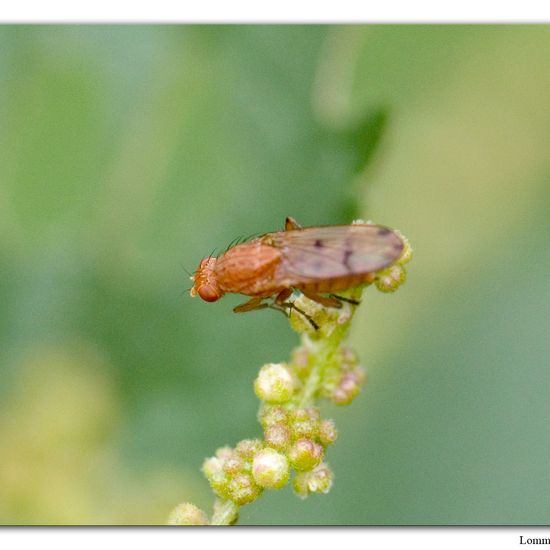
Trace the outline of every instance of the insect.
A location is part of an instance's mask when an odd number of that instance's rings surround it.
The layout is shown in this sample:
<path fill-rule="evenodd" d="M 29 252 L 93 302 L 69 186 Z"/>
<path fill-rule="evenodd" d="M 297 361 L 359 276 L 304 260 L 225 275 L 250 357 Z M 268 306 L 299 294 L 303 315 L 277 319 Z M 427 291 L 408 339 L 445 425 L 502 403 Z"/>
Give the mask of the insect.
<path fill-rule="evenodd" d="M 218 257 L 208 256 L 201 261 L 197 270 L 191 278 L 194 283 L 190 291 L 192 298 L 198 294 L 206 302 L 215 302 L 227 293 L 237 293 L 251 297 L 248 301 L 234 308 L 234 312 L 245 312 L 269 307 L 285 311 L 293 308 L 304 313 L 288 301 L 294 290 L 299 290 L 307 297 L 327 307 L 341 307 L 343 300 L 358 303 L 333 294 L 374 280 L 374 273 L 389 265 L 400 257 L 404 246 L 403 240 L 395 231 L 383 226 L 371 224 L 336 225 L 304 228 L 289 216 L 285 222 L 285 230 L 265 234 L 252 240 L 234 246 Z"/>

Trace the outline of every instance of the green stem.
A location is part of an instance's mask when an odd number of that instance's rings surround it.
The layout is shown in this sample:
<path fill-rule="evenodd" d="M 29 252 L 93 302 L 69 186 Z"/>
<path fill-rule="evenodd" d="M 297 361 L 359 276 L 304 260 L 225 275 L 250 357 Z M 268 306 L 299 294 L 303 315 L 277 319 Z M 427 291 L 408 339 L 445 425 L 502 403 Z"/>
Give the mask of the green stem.
<path fill-rule="evenodd" d="M 222 526 L 233 525 L 237 521 L 238 517 L 239 507 L 230 500 L 217 500 L 214 510 L 215 510 L 211 520 L 211 525 Z"/>
<path fill-rule="evenodd" d="M 298 407 L 307 407 L 312 404 L 320 386 L 322 366 L 321 362 L 317 361 L 316 360 L 305 383 L 301 396 L 298 401 Z"/>
<path fill-rule="evenodd" d="M 327 337 L 325 336 L 314 342 L 306 341 L 309 337 L 305 333 L 302 338 L 304 343 L 308 349 L 315 348 L 312 361 L 313 363 L 311 370 L 305 382 L 301 395 L 297 401 L 298 407 L 308 407 L 312 405 L 319 392 L 325 369 L 329 365 L 332 360 L 333 356 L 337 351 L 346 335 L 349 324 L 355 312 L 356 306 L 351 306 L 351 316 L 345 327 L 336 327 L 331 335 Z"/>

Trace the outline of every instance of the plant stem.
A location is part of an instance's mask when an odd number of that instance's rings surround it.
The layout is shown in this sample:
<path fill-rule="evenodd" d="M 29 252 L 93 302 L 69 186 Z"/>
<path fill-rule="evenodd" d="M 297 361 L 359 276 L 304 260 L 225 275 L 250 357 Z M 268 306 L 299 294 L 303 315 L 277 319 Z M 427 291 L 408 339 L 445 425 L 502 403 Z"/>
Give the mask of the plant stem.
<path fill-rule="evenodd" d="M 333 333 L 328 337 L 323 337 L 316 341 L 312 341 L 306 333 L 302 337 L 302 342 L 307 349 L 314 350 L 313 357 L 313 364 L 298 401 L 298 407 L 308 407 L 312 405 L 318 394 L 325 369 L 332 360 L 334 355 L 340 347 L 341 344 L 347 333 L 349 322 L 343 327 L 336 327 Z M 350 308 L 350 321 L 355 311 L 356 307 L 346 304 L 343 306 Z"/>
<path fill-rule="evenodd" d="M 225 500 L 223 501 L 218 499 L 214 508 L 214 513 L 211 520 L 211 525 L 223 526 L 226 525 L 231 525 L 235 523 L 238 517 L 239 507 L 230 500 Z"/>

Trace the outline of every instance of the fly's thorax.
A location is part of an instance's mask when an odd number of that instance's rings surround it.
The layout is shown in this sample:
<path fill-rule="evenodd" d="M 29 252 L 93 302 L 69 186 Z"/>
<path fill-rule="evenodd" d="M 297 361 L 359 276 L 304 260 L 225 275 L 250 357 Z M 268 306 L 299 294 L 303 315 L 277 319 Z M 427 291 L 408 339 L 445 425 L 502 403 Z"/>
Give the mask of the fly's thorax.
<path fill-rule="evenodd" d="M 276 280 L 277 267 L 281 260 L 281 251 L 264 243 L 261 238 L 235 246 L 218 258 L 213 271 L 214 278 L 221 289 L 225 292 L 240 293 L 252 296 L 270 295 L 273 288 L 280 286 Z"/>
<path fill-rule="evenodd" d="M 220 289 L 215 277 L 214 270 L 217 260 L 215 257 L 210 256 L 205 258 L 201 261 L 197 270 L 193 278 L 194 284 L 189 294 L 193 297 L 198 294 L 202 299 L 208 302 L 212 302 L 217 300 L 223 296 L 224 291 Z"/>

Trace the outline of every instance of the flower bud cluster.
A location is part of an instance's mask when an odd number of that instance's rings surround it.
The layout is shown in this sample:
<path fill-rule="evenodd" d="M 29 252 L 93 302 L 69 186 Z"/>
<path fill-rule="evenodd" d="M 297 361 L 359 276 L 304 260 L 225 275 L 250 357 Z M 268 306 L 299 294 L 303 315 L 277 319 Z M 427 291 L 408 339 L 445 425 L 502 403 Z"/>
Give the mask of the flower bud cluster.
<path fill-rule="evenodd" d="M 206 459 L 203 465 L 203 471 L 216 494 L 222 498 L 230 500 L 238 506 L 250 503 L 256 499 L 264 489 L 278 489 L 284 486 L 288 481 L 290 473 L 290 468 L 287 456 L 259 440 L 243 440 L 238 443 L 235 449 L 224 447 L 217 450 L 216 456 Z"/>
<path fill-rule="evenodd" d="M 360 392 L 366 380 L 366 375 L 364 369 L 359 365 L 358 358 L 354 351 L 346 347 L 340 347 L 335 354 L 333 360 L 327 369 L 326 369 L 321 390 L 322 395 L 338 405 L 349 405 Z"/>
<path fill-rule="evenodd" d="M 217 495 L 224 499 L 228 499 L 240 506 L 254 501 L 262 492 L 262 487 L 256 483 L 252 471 L 253 458 L 263 447 L 260 440 L 245 440 L 240 442 L 235 449 L 224 447 L 217 450 L 216 455 L 205 460 L 202 469 L 212 488 Z"/>
<path fill-rule="evenodd" d="M 260 411 L 260 422 L 264 430 L 264 444 L 287 457 L 289 465 L 297 472 L 297 478 L 301 479 L 299 494 L 304 497 L 311 492 L 325 492 L 329 490 L 331 483 L 319 484 L 322 489 L 317 489 L 314 481 L 320 474 L 312 474 L 319 469 L 323 472 L 330 471 L 327 465 L 322 462 L 325 455 L 325 448 L 336 441 L 337 431 L 333 421 L 326 419 L 321 421 L 319 409 L 315 407 L 298 407 L 294 405 L 283 406 L 279 405 L 271 406 L 267 405 Z"/>

